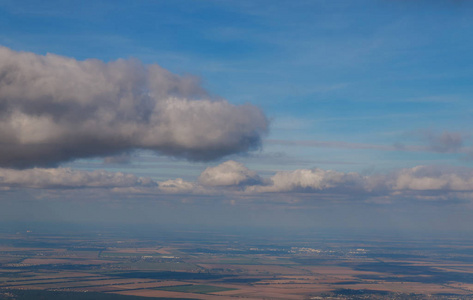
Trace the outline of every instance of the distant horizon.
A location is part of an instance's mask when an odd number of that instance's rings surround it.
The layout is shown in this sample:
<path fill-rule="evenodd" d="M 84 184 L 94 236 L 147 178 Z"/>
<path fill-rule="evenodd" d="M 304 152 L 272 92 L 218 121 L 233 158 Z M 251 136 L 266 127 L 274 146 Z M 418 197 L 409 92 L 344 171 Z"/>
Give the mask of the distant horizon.
<path fill-rule="evenodd" d="M 98 234 L 118 238 L 128 238 L 132 237 L 158 240 L 163 237 L 173 235 L 175 239 L 180 235 L 184 238 L 198 238 L 225 237 L 239 239 L 262 239 L 275 242 L 279 240 L 287 242 L 309 239 L 320 242 L 331 240 L 351 240 L 366 241 L 385 240 L 405 242 L 414 241 L 422 243 L 430 243 L 450 241 L 469 241 L 473 237 L 470 230 L 433 232 L 428 230 L 415 230 L 377 229 L 367 228 L 361 229 L 339 228 L 315 228 L 311 227 L 299 228 L 246 226 L 248 227 L 225 226 L 217 228 L 213 226 L 204 226 L 168 224 L 148 224 L 98 223 L 42 222 L 0 222 L 2 228 L 1 233 L 37 236 L 38 235 L 73 234 L 86 237 L 90 236 L 96 238 Z"/>

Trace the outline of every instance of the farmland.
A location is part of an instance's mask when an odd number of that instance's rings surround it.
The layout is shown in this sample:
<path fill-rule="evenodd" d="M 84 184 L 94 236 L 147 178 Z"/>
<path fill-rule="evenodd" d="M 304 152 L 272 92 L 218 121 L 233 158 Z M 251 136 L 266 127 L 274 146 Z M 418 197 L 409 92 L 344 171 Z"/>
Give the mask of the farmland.
<path fill-rule="evenodd" d="M 353 239 L 331 237 L 301 236 L 291 239 L 254 238 L 242 235 L 226 235 L 204 232 L 179 232 L 147 238 L 113 234 L 104 232 L 91 234 L 47 234 L 20 231 L 13 233 L 3 232 L 0 238 L 0 299 L 226 299 L 240 298 L 251 299 L 369 299 L 471 299 L 473 295 L 473 244 L 468 240 L 441 239 L 437 240 Z"/>

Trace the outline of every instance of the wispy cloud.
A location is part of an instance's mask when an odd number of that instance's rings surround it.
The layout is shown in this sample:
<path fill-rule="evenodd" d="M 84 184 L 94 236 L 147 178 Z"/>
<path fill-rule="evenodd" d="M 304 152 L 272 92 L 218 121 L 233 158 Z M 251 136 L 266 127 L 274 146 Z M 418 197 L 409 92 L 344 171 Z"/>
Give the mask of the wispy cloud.
<path fill-rule="evenodd" d="M 385 151 L 427 152 L 442 153 L 471 153 L 471 147 L 464 146 L 465 137 L 464 133 L 444 131 L 441 133 L 430 131 L 418 131 L 413 135 L 418 136 L 417 140 L 424 145 L 409 145 L 399 142 L 395 143 L 392 145 L 385 145 L 365 143 L 361 143 L 338 141 L 299 140 L 292 140 L 270 139 L 264 141 L 269 144 L 302 147 L 338 148 L 347 149 L 359 149 Z"/>
<path fill-rule="evenodd" d="M 421 133 L 422 137 L 428 144 L 428 149 L 429 149 L 435 152 L 444 153 L 456 153 L 462 151 L 462 147 L 464 143 L 464 135 L 458 132 L 454 132 L 444 131 L 442 133 L 438 133 L 430 131 L 425 131 Z"/>
<path fill-rule="evenodd" d="M 316 147 L 333 148 L 361 149 L 368 149 L 386 151 L 395 151 L 400 150 L 398 147 L 394 146 L 379 145 L 373 144 L 359 143 L 355 143 L 339 141 L 328 141 L 306 140 L 286 140 L 272 139 L 268 139 L 264 141 L 270 144 L 290 146 Z"/>

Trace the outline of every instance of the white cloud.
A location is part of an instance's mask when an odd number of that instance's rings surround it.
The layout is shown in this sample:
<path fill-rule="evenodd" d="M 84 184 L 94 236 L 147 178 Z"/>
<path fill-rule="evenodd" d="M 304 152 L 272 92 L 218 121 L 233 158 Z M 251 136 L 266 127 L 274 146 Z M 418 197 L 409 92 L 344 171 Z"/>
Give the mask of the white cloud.
<path fill-rule="evenodd" d="M 392 182 L 392 189 L 397 190 L 436 191 L 473 191 L 473 171 L 460 170 L 455 172 L 451 170 L 444 170 L 440 168 L 436 168 L 427 166 L 418 166 L 413 168 L 401 170 Z"/>
<path fill-rule="evenodd" d="M 221 99 L 212 99 L 201 87 L 195 77 L 180 77 L 156 65 L 144 65 L 135 60 L 119 60 L 107 63 L 92 59 L 81 61 L 51 54 L 42 56 L 31 53 L 16 52 L 0 46 L 0 145 L 0 167 L 27 168 L 37 166 L 49 166 L 73 159 L 98 156 L 111 156 L 138 148 L 153 150 L 161 154 L 196 160 L 211 160 L 233 153 L 244 152 L 260 146 L 262 136 L 267 132 L 268 122 L 261 110 L 249 104 L 237 106 Z"/>
<path fill-rule="evenodd" d="M 362 176 L 356 173 L 344 173 L 331 170 L 324 170 L 315 168 L 317 169 L 301 169 L 293 171 L 280 171 L 270 178 L 271 183 L 267 185 L 255 186 L 248 188 L 247 191 L 252 192 L 280 192 L 303 191 L 323 191 L 337 188 L 350 189 L 361 189 L 363 185 L 363 180 Z"/>
<path fill-rule="evenodd" d="M 425 200 L 467 199 L 473 195 L 473 170 L 466 168 L 451 168 L 432 166 L 420 166 L 404 169 L 389 173 L 366 176 L 353 172 L 348 173 L 331 170 L 315 169 L 301 169 L 290 171 L 280 171 L 268 178 L 263 178 L 240 163 L 233 161 L 228 161 L 216 166 L 205 169 L 199 176 L 197 181 L 186 181 L 180 178 L 158 182 L 151 179 L 129 174 L 99 170 L 93 171 L 83 171 L 66 168 L 47 169 L 39 168 L 20 170 L 0 168 L 0 190 L 6 190 L 27 188 L 32 189 L 69 189 L 73 188 L 92 189 L 101 188 L 115 193 L 154 196 L 162 194 L 203 195 L 214 195 L 246 198 L 267 193 L 286 195 L 305 194 L 306 196 L 312 194 L 317 195 L 317 199 L 361 200 L 382 199 L 391 201 L 399 198 Z"/>
<path fill-rule="evenodd" d="M 230 160 L 223 163 L 217 166 L 213 167 L 209 167 L 204 170 L 198 178 L 198 182 L 206 186 L 225 186 L 252 185 L 260 183 L 261 179 L 255 171 L 250 170 L 245 166 L 241 163 Z"/>
<path fill-rule="evenodd" d="M 159 190 L 166 193 L 194 193 L 200 188 L 194 183 L 185 181 L 180 178 L 169 180 L 162 182 L 159 183 Z"/>
<path fill-rule="evenodd" d="M 465 198 L 465 193 L 473 191 L 473 170 L 465 168 L 450 168 L 434 166 L 415 166 L 417 167 L 403 169 L 386 174 L 378 174 L 367 176 L 352 172 L 347 173 L 330 170 L 314 169 L 302 169 L 291 171 L 280 171 L 268 179 L 266 184 L 260 184 L 249 186 L 245 190 L 248 194 L 271 193 L 315 193 L 319 195 L 335 195 L 347 199 L 356 198 L 367 199 L 371 197 L 388 197 L 392 199 L 402 197 L 421 199 L 433 199 L 442 200 L 456 198 Z"/>

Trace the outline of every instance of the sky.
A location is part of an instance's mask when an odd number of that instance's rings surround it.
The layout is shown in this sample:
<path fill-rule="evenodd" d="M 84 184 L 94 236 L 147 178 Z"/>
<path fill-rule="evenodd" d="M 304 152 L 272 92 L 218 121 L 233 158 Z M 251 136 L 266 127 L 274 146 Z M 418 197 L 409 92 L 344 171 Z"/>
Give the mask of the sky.
<path fill-rule="evenodd" d="M 112 223 L 219 228 L 244 228 L 367 231 L 473 234 L 473 146 L 471 132 L 473 65 L 473 2 L 457 0 L 411 1 L 263 1 L 183 1 L 16 1 L 0 0 L 0 220 L 7 222 L 61 222 L 79 224 Z"/>

